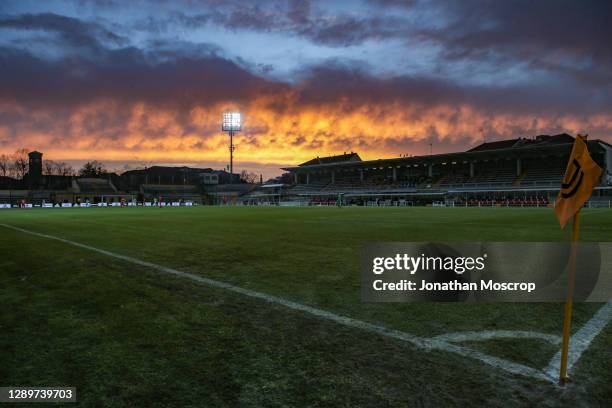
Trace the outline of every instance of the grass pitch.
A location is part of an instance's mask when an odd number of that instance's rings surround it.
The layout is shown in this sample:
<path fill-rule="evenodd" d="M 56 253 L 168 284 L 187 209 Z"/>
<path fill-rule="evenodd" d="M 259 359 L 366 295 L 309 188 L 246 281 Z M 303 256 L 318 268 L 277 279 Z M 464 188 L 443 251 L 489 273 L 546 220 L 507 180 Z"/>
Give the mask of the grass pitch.
<path fill-rule="evenodd" d="M 565 389 L 512 374 L 449 352 L 420 350 L 411 345 L 363 331 L 347 328 L 269 303 L 164 275 L 95 252 L 0 227 L 0 385 L 44 386 L 76 386 L 80 403 L 86 406 L 349 406 L 534 405 L 603 405 L 612 398 L 612 327 L 606 327 L 578 362 L 572 375 L 576 383 Z M 200 207 L 196 208 L 107 208 L 0 211 L 0 223 L 59 237 L 232 284 L 423 337 L 461 331 L 522 330 L 560 335 L 563 313 L 561 304 L 460 304 L 456 303 L 366 304 L 360 302 L 359 251 L 364 241 L 567 241 L 569 232 L 561 232 L 551 209 L 463 208 L 346 208 Z M 464 344 L 482 352 L 540 369 L 544 367 L 559 347 L 540 341 L 512 339 Z M 581 234 L 582 240 L 609 241 L 612 237 L 612 210 L 584 210 Z M 601 305 L 576 304 L 573 330 L 579 329 Z"/>

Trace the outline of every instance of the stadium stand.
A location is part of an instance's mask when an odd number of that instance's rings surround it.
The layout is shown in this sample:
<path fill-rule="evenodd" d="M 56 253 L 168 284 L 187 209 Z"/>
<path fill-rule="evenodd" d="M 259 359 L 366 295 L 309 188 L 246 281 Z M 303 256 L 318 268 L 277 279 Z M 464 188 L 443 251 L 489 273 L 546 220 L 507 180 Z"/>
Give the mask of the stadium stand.
<path fill-rule="evenodd" d="M 141 184 L 140 189 L 145 201 L 177 202 L 182 201 L 201 202 L 201 192 L 196 185 L 176 185 L 154 184 Z"/>
<path fill-rule="evenodd" d="M 544 161 L 532 160 L 528 165 L 523 177 L 520 181 L 520 186 L 539 185 L 544 185 L 549 184 L 558 185 L 563 178 L 565 169 L 565 163 L 563 163 L 557 158 L 550 158 Z"/>
<path fill-rule="evenodd" d="M 89 193 L 98 194 L 116 194 L 117 190 L 110 180 L 99 178 L 79 178 L 75 180 L 74 188 L 75 186 L 75 192 Z"/>
<path fill-rule="evenodd" d="M 292 167 L 285 168 L 293 182 L 284 192 L 283 199 L 296 202 L 301 199 L 304 204 L 335 204 L 340 193 L 348 203 L 401 205 L 399 203 L 424 203 L 441 202 L 456 205 L 542 206 L 549 205 L 558 191 L 565 169 L 574 138 L 568 134 L 550 135 L 482 143 L 468 151 L 433 155 L 404 157 L 363 161 L 356 153 L 316 158 Z M 595 192 L 594 198 L 612 195 L 612 145 L 600 140 L 589 140 L 589 149 L 593 157 L 605 170 L 605 175 Z"/>

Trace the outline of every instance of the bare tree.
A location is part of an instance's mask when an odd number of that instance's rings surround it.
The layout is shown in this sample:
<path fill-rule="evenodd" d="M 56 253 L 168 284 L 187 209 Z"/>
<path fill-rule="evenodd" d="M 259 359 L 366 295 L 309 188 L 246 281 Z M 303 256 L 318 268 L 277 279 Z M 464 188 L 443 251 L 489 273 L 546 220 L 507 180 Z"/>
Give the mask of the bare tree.
<path fill-rule="evenodd" d="M 45 160 L 43 164 L 44 170 L 44 174 L 47 175 L 55 175 L 56 173 L 57 164 L 54 161 L 50 160 Z"/>
<path fill-rule="evenodd" d="M 0 176 L 6 177 L 9 176 L 10 172 L 11 164 L 11 160 L 9 156 L 4 154 L 0 155 Z"/>
<path fill-rule="evenodd" d="M 13 171 L 15 178 L 19 179 L 23 179 L 28 172 L 29 163 L 28 156 L 28 149 L 24 148 L 20 148 L 14 153 L 12 157 L 12 165 Z"/>
<path fill-rule="evenodd" d="M 76 175 L 76 172 L 73 167 L 64 162 L 56 162 L 55 165 L 55 173 L 56 175 L 65 176 L 72 176 Z"/>
<path fill-rule="evenodd" d="M 106 173 L 107 173 L 106 169 L 103 163 L 96 161 L 88 162 L 79 170 L 79 175 L 83 177 L 98 177 Z"/>
<path fill-rule="evenodd" d="M 240 175 L 240 177 L 244 182 L 249 183 L 256 183 L 258 182 L 258 178 L 257 174 L 243 170 Z"/>

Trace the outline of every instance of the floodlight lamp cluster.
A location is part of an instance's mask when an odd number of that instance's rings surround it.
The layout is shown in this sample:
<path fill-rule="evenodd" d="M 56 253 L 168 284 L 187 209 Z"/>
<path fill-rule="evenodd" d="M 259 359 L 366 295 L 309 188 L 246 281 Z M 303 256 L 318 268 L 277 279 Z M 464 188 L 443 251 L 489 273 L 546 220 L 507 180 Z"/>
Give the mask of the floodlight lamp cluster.
<path fill-rule="evenodd" d="M 241 116 L 240 112 L 228 112 L 223 113 L 222 127 L 222 131 L 241 131 Z"/>

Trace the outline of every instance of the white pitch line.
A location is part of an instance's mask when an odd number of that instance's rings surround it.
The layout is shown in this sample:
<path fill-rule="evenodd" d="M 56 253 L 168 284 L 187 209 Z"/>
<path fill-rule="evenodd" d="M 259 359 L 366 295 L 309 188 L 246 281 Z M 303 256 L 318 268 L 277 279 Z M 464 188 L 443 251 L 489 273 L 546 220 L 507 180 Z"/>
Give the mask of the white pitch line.
<path fill-rule="evenodd" d="M 426 350 L 436 349 L 457 354 L 475 359 L 486 364 L 506 371 L 511 373 L 542 380 L 549 382 L 556 382 L 555 378 L 548 375 L 544 372 L 530 367 L 485 354 L 478 351 L 463 347 L 433 338 L 423 338 L 407 333 L 362 321 L 267 294 L 243 288 L 212 279 L 166 267 L 152 263 L 55 236 L 32 231 L 1 223 L 0 226 L 31 235 L 57 241 L 104 255 L 130 263 L 148 268 L 164 273 L 191 280 L 203 284 L 276 304 L 345 326 L 359 329 L 391 338 L 407 342 L 419 348 Z"/>
<path fill-rule="evenodd" d="M 583 352 L 587 350 L 591 343 L 595 338 L 605 327 L 612 319 L 612 301 L 607 303 L 597 311 L 590 320 L 573 335 L 570 338 L 568 358 L 568 373 L 580 358 Z M 561 356 L 561 350 L 554 355 L 545 371 L 549 377 L 559 376 Z"/>
<path fill-rule="evenodd" d="M 434 339 L 450 342 L 483 341 L 501 338 L 510 338 L 537 339 L 546 341 L 553 344 L 560 344 L 562 340 L 560 336 L 550 334 L 535 332 L 507 330 L 487 330 L 483 331 L 472 331 L 448 333 L 434 337 Z"/>

